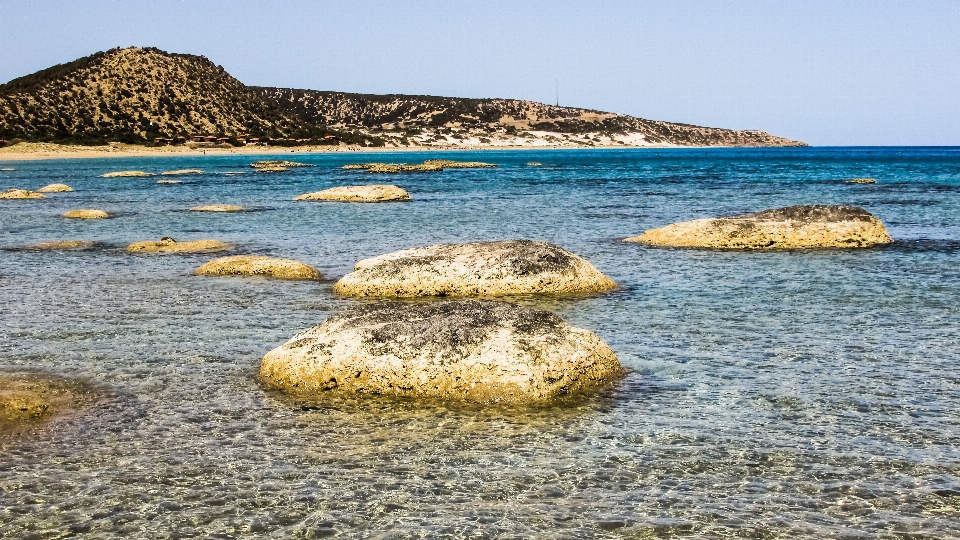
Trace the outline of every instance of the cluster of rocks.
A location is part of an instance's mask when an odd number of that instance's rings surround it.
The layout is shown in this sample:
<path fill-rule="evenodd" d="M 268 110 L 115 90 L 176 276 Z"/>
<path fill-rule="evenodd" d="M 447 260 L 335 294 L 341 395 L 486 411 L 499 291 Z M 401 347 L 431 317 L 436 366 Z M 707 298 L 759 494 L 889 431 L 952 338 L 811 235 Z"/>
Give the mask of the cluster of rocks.
<path fill-rule="evenodd" d="M 365 170 L 372 173 L 394 173 L 407 172 L 440 171 L 451 168 L 496 168 L 498 165 L 480 162 L 461 162 L 450 160 L 433 159 L 425 161 L 421 164 L 368 163 L 344 165 L 342 169 Z"/>

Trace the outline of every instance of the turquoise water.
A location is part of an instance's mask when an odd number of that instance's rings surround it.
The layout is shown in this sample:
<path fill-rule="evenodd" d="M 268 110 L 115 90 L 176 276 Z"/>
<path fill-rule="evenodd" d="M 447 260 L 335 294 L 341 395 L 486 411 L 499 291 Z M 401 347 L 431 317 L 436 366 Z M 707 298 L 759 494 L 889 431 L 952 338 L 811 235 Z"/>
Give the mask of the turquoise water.
<path fill-rule="evenodd" d="M 273 175 L 251 173 L 251 157 L 169 157 L 0 163 L 0 189 L 67 183 L 77 190 L 40 201 L 0 201 L 0 286 L 0 373 L 36 372 L 84 381 L 102 397 L 91 406 L 34 432 L 0 439 L 0 536 L 15 538 L 104 537 L 463 537 L 546 538 L 667 537 L 954 538 L 960 532 L 960 149 L 591 150 L 277 156 L 318 165 Z M 360 259 L 419 244 L 511 238 L 547 240 L 585 257 L 622 286 L 610 294 L 572 298 L 517 297 L 518 302 L 544 308 L 606 339 L 630 374 L 591 399 L 540 410 L 461 406 L 380 399 L 295 401 L 260 387 L 255 377 L 262 354 L 354 302 L 331 294 L 332 284 Z M 896 243 L 883 248 L 752 253 L 650 248 L 620 240 L 674 221 L 811 203 L 861 205 L 885 222 Z M 213 255 L 129 255 L 126 244 L 166 236 L 181 240 L 215 238 L 237 244 L 236 252 L 295 258 L 316 266 L 329 278 L 320 283 L 191 276 L 190 272 Z M 394 204 L 293 203 L 293 196 L 341 184 L 394 182 L 412 193 L 413 202 Z M 417 162 L 436 157 L 493 162 L 500 168 L 382 176 L 339 169 L 343 164 L 367 161 Z M 156 185 L 157 178 L 97 178 L 101 173 L 132 168 L 156 172 L 185 167 L 208 171 L 174 186 Z M 63 238 L 98 241 L 95 249 L 57 253 L 8 249 Z M 118 215 L 109 220 L 64 220 L 59 215 L 73 208 L 99 208 Z M 221 203 L 246 205 L 255 211 L 233 214 L 188 213 L 189 206 Z M 876 177 L 876 185 L 846 185 L 854 177 Z"/>

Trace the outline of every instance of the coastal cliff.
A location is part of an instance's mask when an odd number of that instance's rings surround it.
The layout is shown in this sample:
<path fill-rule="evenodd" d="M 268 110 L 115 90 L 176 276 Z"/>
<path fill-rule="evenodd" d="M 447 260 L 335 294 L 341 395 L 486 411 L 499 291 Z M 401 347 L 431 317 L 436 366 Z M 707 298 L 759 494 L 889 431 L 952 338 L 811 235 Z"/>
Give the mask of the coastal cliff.
<path fill-rule="evenodd" d="M 186 54 L 170 54 L 155 48 L 131 48 L 107 50 L 0 84 L 0 140 L 88 144 L 115 142 L 142 144 L 190 143 L 232 145 L 262 144 L 301 145 L 314 144 L 401 147 L 459 147 L 463 148 L 527 146 L 576 147 L 613 146 L 806 146 L 802 143 L 760 131 L 722 129 L 642 119 L 626 115 L 512 99 L 474 99 L 430 96 L 376 95 L 247 86 L 205 57 Z"/>

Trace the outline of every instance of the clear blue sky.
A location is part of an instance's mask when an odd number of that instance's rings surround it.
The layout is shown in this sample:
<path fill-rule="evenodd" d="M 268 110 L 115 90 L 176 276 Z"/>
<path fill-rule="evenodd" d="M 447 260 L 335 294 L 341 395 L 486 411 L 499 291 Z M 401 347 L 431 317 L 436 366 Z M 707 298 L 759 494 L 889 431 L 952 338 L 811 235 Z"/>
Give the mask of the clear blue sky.
<path fill-rule="evenodd" d="M 619 112 L 647 118 L 739 129 L 759 129 L 820 145 L 960 145 L 960 1 L 680 1 L 676 0 L 610 1 L 276 1 L 0 0 L 0 82 L 115 46 L 154 46 L 168 51 L 205 55 L 246 84 L 360 92 L 516 98 L 553 102 L 557 80 L 561 104 Z"/>

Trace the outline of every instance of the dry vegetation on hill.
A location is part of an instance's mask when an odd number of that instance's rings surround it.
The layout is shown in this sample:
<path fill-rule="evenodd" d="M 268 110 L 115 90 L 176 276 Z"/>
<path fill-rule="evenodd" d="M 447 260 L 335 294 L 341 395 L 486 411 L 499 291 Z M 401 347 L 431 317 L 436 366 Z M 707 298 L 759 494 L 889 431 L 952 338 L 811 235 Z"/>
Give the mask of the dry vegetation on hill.
<path fill-rule="evenodd" d="M 155 139 L 212 135 L 240 145 L 238 138 L 272 139 L 271 144 L 346 143 L 368 146 L 537 146 L 658 145 L 791 146 L 804 144 L 757 131 L 739 131 L 646 120 L 624 115 L 510 99 L 470 99 L 426 96 L 370 95 L 246 86 L 203 56 L 167 53 L 153 48 L 126 48 L 102 52 L 65 64 L 58 65 L 0 85 L 0 139 L 63 143 L 102 144 L 107 142 L 148 143 Z"/>

